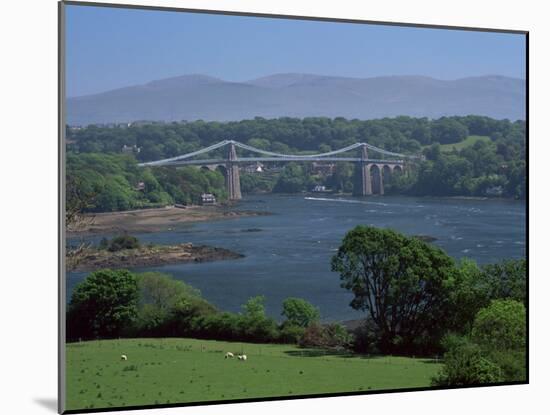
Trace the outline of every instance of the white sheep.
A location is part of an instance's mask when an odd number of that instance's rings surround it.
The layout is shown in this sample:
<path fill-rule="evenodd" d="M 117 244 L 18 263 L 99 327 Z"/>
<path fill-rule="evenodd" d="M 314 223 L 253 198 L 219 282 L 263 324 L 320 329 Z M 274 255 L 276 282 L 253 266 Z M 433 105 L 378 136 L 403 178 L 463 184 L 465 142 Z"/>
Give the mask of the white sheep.
<path fill-rule="evenodd" d="M 121 360 L 123 361 L 127 361 L 128 359 L 126 355 L 122 354 L 121 356 Z"/>
<path fill-rule="evenodd" d="M 227 352 L 225 355 L 226 360 L 228 358 L 233 358 L 234 356 L 234 354 L 230 352 Z"/>
<path fill-rule="evenodd" d="M 243 354 L 244 355 L 239 355 L 236 357 L 240 360 L 245 361 L 247 360 L 247 356 Z"/>

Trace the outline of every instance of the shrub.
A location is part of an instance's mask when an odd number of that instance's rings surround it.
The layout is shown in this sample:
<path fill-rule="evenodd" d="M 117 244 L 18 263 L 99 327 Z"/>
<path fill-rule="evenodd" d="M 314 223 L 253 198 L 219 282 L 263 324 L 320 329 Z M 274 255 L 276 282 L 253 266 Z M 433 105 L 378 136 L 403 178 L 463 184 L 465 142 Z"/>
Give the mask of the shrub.
<path fill-rule="evenodd" d="M 525 348 L 526 340 L 526 312 L 523 303 L 513 300 L 493 300 L 489 306 L 479 311 L 475 318 L 472 333 L 472 339 L 485 349 L 502 351 L 513 350 L 521 350 Z"/>
<path fill-rule="evenodd" d="M 112 252 L 114 252 L 126 249 L 134 249 L 139 248 L 140 244 L 139 241 L 136 237 L 128 235 L 121 235 L 123 236 L 118 236 L 112 239 L 109 243 L 107 249 Z"/>
<path fill-rule="evenodd" d="M 109 243 L 109 242 L 108 238 L 104 237 L 100 240 L 100 242 L 98 246 L 99 249 L 102 250 L 108 249 Z"/>
<path fill-rule="evenodd" d="M 353 349 L 355 352 L 362 353 L 379 354 L 380 352 L 378 345 L 380 339 L 379 332 L 377 328 L 376 324 L 373 323 L 371 319 L 367 318 L 357 327 L 353 331 L 354 342 L 353 343 Z"/>
<path fill-rule="evenodd" d="M 437 386 L 460 386 L 485 384 L 499 382 L 504 380 L 501 368 L 497 365 L 482 355 L 481 348 L 477 345 L 464 338 L 455 337 L 451 341 L 446 343 L 449 350 L 444 357 L 444 365 L 440 373 L 432 379 L 432 385 Z"/>
<path fill-rule="evenodd" d="M 526 312 L 523 303 L 515 300 L 493 300 L 489 306 L 479 311 L 474 321 L 471 339 L 478 344 L 487 358 L 494 362 L 501 368 L 503 379 L 507 381 L 522 381 L 526 379 Z"/>
<path fill-rule="evenodd" d="M 325 329 L 327 341 L 327 345 L 329 348 L 344 349 L 350 348 L 353 342 L 353 338 L 344 326 L 340 324 L 336 323 L 331 323 L 333 324 L 326 325 Z"/>
<path fill-rule="evenodd" d="M 280 330 L 279 337 L 279 341 L 286 343 L 290 343 L 294 344 L 298 344 L 305 331 L 305 328 L 300 326 L 289 324 L 283 324 Z"/>
<path fill-rule="evenodd" d="M 305 329 L 303 334 L 299 341 L 299 345 L 302 347 L 317 347 L 333 349 L 346 349 L 351 347 L 353 338 L 342 325 L 335 323 L 324 326 L 318 323 L 313 323 Z"/>
<path fill-rule="evenodd" d="M 488 358 L 495 363 L 501 368 L 503 380 L 509 382 L 525 381 L 527 377 L 526 368 L 526 350 L 518 350 L 516 351 L 506 351 L 502 352 L 498 351 L 493 351 L 488 354 Z"/>

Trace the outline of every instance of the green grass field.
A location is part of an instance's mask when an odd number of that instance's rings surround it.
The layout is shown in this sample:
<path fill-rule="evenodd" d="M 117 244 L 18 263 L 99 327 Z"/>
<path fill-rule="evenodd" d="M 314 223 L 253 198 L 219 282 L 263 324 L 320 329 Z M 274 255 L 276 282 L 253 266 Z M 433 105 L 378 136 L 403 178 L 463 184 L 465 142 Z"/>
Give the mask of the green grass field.
<path fill-rule="evenodd" d="M 474 145 L 477 141 L 482 140 L 480 141 L 492 142 L 489 136 L 470 135 L 464 140 L 458 143 L 446 144 L 441 145 L 441 150 L 445 152 L 451 152 L 455 147 L 457 151 L 459 151 L 466 147 Z"/>
<path fill-rule="evenodd" d="M 393 389 L 429 386 L 431 377 L 437 373 L 441 365 L 431 360 L 399 357 L 372 357 L 327 352 L 315 349 L 303 349 L 290 345 L 236 343 L 187 339 L 120 339 L 67 344 L 67 409 L 81 409 L 222 400 L 375 390 L 380 389 Z M 235 359 L 225 359 L 224 354 L 228 351 L 247 354 L 248 360 L 244 362 Z M 127 355 L 128 361 L 121 361 L 121 354 Z"/>

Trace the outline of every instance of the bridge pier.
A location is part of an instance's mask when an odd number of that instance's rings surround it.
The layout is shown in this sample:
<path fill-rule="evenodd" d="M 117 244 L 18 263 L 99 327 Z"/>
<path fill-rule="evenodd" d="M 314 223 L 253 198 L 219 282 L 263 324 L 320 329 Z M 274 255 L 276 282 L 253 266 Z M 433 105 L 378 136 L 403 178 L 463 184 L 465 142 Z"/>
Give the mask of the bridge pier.
<path fill-rule="evenodd" d="M 354 195 L 361 196 L 372 195 L 372 182 L 370 170 L 371 166 L 368 162 L 368 154 L 367 147 L 363 144 L 361 151 L 361 161 L 358 162 L 356 167 L 359 173 L 359 178 L 356 182 L 354 188 Z"/>
<path fill-rule="evenodd" d="M 381 169 L 379 165 L 378 172 L 379 170 L 379 193 L 380 195 L 384 195 L 384 166 L 381 167 Z"/>
<path fill-rule="evenodd" d="M 384 193 L 384 178 L 383 171 L 384 167 L 377 163 L 369 164 L 369 172 L 372 172 L 372 178 L 371 176 L 372 186 L 372 194 L 376 194 L 383 195 Z"/>
<path fill-rule="evenodd" d="M 241 191 L 240 182 L 239 168 L 236 162 L 237 158 L 235 146 L 233 142 L 231 141 L 228 147 L 228 161 L 226 165 L 227 174 L 226 177 L 226 185 L 228 193 L 229 200 L 240 200 L 242 197 Z"/>

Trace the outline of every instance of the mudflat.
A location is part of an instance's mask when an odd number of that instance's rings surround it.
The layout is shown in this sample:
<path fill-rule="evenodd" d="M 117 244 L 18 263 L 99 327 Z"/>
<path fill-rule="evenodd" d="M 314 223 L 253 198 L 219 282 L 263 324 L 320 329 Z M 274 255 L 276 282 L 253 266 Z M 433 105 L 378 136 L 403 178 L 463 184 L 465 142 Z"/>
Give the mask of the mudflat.
<path fill-rule="evenodd" d="M 253 211 L 240 211 L 234 210 L 229 206 L 194 206 L 184 207 L 168 206 L 163 208 L 145 209 L 126 211 L 90 214 L 84 215 L 78 226 L 67 231 L 68 236 L 92 234 L 111 234 L 157 232 L 168 230 L 182 224 L 196 222 L 230 219 L 249 216 L 256 216 L 269 215 L 269 212 Z"/>

